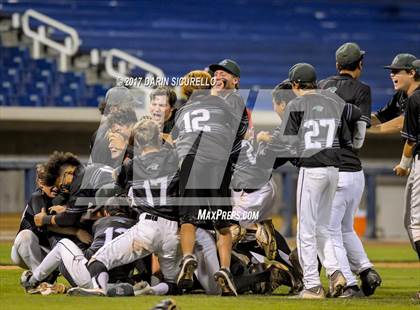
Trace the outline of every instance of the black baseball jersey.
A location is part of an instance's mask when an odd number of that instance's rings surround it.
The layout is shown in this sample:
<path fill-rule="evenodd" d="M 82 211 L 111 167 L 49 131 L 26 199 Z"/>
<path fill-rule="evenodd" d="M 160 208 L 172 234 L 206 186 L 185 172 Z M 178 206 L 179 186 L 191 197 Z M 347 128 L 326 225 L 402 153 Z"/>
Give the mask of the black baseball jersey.
<path fill-rule="evenodd" d="M 187 155 L 195 155 L 195 160 L 203 162 L 207 162 L 218 161 L 229 158 L 236 135 L 236 131 L 239 125 L 237 122 L 237 117 L 226 101 L 219 97 L 197 92 L 195 92 L 184 106 L 178 110 L 176 117 L 176 127 L 179 133 L 176 143 L 176 148 L 179 158 L 183 159 Z"/>
<path fill-rule="evenodd" d="M 369 86 L 356 79 L 352 78 L 351 76 L 346 74 L 342 74 L 342 75 L 330 77 L 319 82 L 319 88 L 323 89 L 327 89 L 335 93 L 347 103 L 352 104 L 356 106 L 360 109 L 362 115 L 360 119 L 361 120 L 367 123 L 367 127 L 370 127 L 371 123 L 371 91 Z"/>
<path fill-rule="evenodd" d="M 118 216 L 110 216 L 101 218 L 95 221 L 92 228 L 93 241 L 89 248 L 85 252 L 85 257 L 89 260 L 101 247 L 125 232 L 130 228 L 136 224 L 135 220 L 124 217 Z"/>
<path fill-rule="evenodd" d="M 175 116 L 177 111 L 175 108 L 172 112 L 171 116 L 169 119 L 164 122 L 162 132 L 166 134 L 170 134 L 171 135 L 173 139 L 176 139 L 178 137 L 178 133 L 176 128 L 175 125 Z"/>
<path fill-rule="evenodd" d="M 231 188 L 238 190 L 254 190 L 259 189 L 263 186 L 270 180 L 271 176 L 271 167 L 267 168 L 257 165 L 257 153 L 253 146 L 251 142 L 247 140 L 242 140 L 241 147 L 238 159 L 234 165 L 234 171 L 231 183 Z"/>
<path fill-rule="evenodd" d="M 407 102 L 407 95 L 405 92 L 401 91 L 397 91 L 386 105 L 376 112 L 375 115 L 379 120 L 382 123 L 389 121 L 403 114 L 404 114 L 406 108 Z"/>
<path fill-rule="evenodd" d="M 333 92 L 343 99 L 347 103 L 354 105 L 360 109 L 361 115 L 360 120 L 366 122 L 368 128 L 371 124 L 371 92 L 370 87 L 346 74 L 337 76 L 333 76 L 321 81 L 319 84 L 320 88 L 329 90 Z M 340 171 L 353 172 L 359 171 L 362 169 L 361 162 L 357 155 L 356 151 L 351 148 L 343 148 L 341 151 L 341 160 Z M 350 133 L 353 133 L 355 128 L 354 123 L 347 122 Z"/>
<path fill-rule="evenodd" d="M 141 212 L 145 212 L 171 220 L 177 220 L 178 216 L 177 199 L 179 190 L 178 157 L 176 151 L 172 148 L 168 148 L 162 147 L 159 152 L 154 152 L 139 156 L 136 156 L 131 160 L 124 164 L 118 177 L 118 184 L 129 190 L 129 195 L 132 199 L 134 207 L 138 208 Z"/>
<path fill-rule="evenodd" d="M 408 97 L 407 102 L 404 121 L 404 126 L 401 135 L 409 141 L 415 143 L 414 151 L 413 152 L 413 156 L 420 154 L 420 87 L 418 87 L 412 95 Z"/>
<path fill-rule="evenodd" d="M 111 156 L 111 153 L 108 147 L 109 143 L 107 137 L 107 133 L 109 129 L 108 121 L 102 121 L 98 129 L 92 134 L 90 141 L 90 162 L 108 165 L 113 165 L 114 161 Z"/>
<path fill-rule="evenodd" d="M 351 137 L 348 127 L 342 120 L 347 112 L 345 102 L 336 95 L 328 91 L 318 91 L 293 99 L 286 107 L 285 114 L 285 120 L 281 125 L 283 135 L 282 139 L 286 139 L 286 141 L 278 141 L 285 144 L 284 148 L 294 149 L 298 158 L 297 165 L 304 167 L 323 167 L 330 166 L 339 167 L 341 163 L 340 152 L 341 147 L 351 145 Z"/>
<path fill-rule="evenodd" d="M 284 128 L 280 125 L 274 129 L 270 142 L 260 142 L 258 146 L 257 155 L 256 157 L 257 165 L 263 169 L 276 169 L 284 164 L 288 161 L 297 166 L 298 160 L 298 154 L 293 144 L 289 143 L 288 138 L 284 137 Z"/>
<path fill-rule="evenodd" d="M 43 193 L 41 189 L 37 189 L 36 191 L 32 193 L 30 198 L 23 212 L 21 219 L 19 228 L 18 233 L 24 230 L 31 230 L 39 239 L 40 245 L 47 247 L 50 245 L 48 239 L 47 231 L 42 227 L 37 227 L 34 222 L 34 215 L 35 215 L 41 212 L 42 208 L 46 210 L 52 206 L 52 199 Z"/>
<path fill-rule="evenodd" d="M 112 175 L 112 169 L 111 167 L 99 164 L 91 164 L 84 167 L 81 164 L 77 169 L 75 175 L 69 189 L 69 194 L 60 193 L 59 197 L 54 198 L 53 204 L 66 204 L 67 208 L 65 212 L 56 215 L 55 219 L 58 226 L 76 226 L 80 224 L 80 218 L 87 210 L 90 203 L 95 205 L 95 192 L 102 186 L 113 182 Z"/>
<path fill-rule="evenodd" d="M 225 90 L 220 92 L 218 95 L 226 101 L 233 113 L 235 120 L 233 124 L 235 127 L 233 128 L 235 135 L 235 140 L 231 152 L 231 161 L 235 162 L 241 151 L 242 145 L 242 141 L 244 138 L 248 128 L 249 124 L 249 120 L 247 110 L 244 101 L 236 89 L 234 90 Z"/>

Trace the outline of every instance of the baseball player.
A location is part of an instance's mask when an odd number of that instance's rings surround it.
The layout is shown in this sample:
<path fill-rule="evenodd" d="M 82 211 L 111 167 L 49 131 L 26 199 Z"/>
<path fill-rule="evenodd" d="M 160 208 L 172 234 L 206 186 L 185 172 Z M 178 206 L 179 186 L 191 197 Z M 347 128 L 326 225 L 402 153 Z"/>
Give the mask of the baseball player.
<path fill-rule="evenodd" d="M 38 188 L 31 196 L 23 212 L 18 232 L 14 241 L 11 252 L 11 260 L 17 265 L 25 269 L 34 270 L 42 261 L 50 249 L 47 231 L 41 227 L 37 227 L 34 222 L 34 215 L 41 212 L 43 208 L 48 208 L 52 206 L 52 199 L 56 194 L 52 187 L 45 186 L 42 181 L 45 171 L 45 166 L 41 164 L 37 166 L 37 182 Z"/>
<path fill-rule="evenodd" d="M 100 218 L 94 222 L 92 229 L 94 237 L 93 241 L 89 248 L 84 252 L 73 242 L 69 239 L 65 238 L 61 239 L 49 253 L 38 267 L 32 271 L 25 271 L 21 277 L 22 281 L 21 283 L 27 291 L 35 288 L 57 268 L 62 262 L 67 271 L 68 281 L 80 287 L 91 288 L 92 286 L 91 278 L 86 265 L 91 256 L 101 247 L 126 231 L 135 224 L 134 220 L 127 218 L 129 212 L 127 206 L 119 206 L 117 198 L 110 198 L 104 206 L 95 207 L 88 211 L 94 216 L 90 219 Z M 121 268 L 117 268 L 111 271 L 111 277 L 110 282 L 127 281 L 128 275 L 132 268 L 129 265 Z M 41 291 L 44 286 L 40 286 Z M 100 210 L 104 208 L 103 212 Z"/>
<path fill-rule="evenodd" d="M 53 207 L 48 209 L 42 209 L 39 213 L 34 215 L 34 223 L 38 227 L 48 226 L 50 243 L 53 247 L 57 241 L 64 237 L 71 238 L 81 249 L 86 249 L 87 245 L 76 238 L 61 233 L 60 229 L 64 228 L 89 230 L 90 228 L 80 223 L 81 215 L 86 212 L 88 204 L 84 204 L 76 203 L 78 197 L 95 197 L 91 189 L 81 189 L 85 169 L 76 156 L 71 153 L 65 153 L 55 151 L 49 158 L 45 166 L 45 185 L 57 188 L 58 191 L 52 202 Z"/>
<path fill-rule="evenodd" d="M 113 113 L 109 114 L 107 121 L 109 128 L 107 134 L 107 138 L 109 143 L 108 147 L 111 153 L 112 161 L 113 159 L 112 167 L 118 167 L 122 164 L 125 159 L 132 157 L 132 150 L 129 145 L 129 140 L 133 126 L 137 122 L 137 118 L 134 110 L 125 108 L 124 109 L 120 109 Z"/>
<path fill-rule="evenodd" d="M 420 163 L 419 159 L 420 151 L 420 108 L 420 60 L 417 60 L 412 63 L 412 69 L 408 71 L 397 69 L 391 69 L 391 76 L 395 84 L 404 84 L 402 88 L 406 93 L 408 98 L 406 108 L 404 122 L 404 127 L 401 136 L 406 139 L 400 163 L 393 169 L 398 176 L 408 176 L 405 194 L 405 210 L 404 223 L 412 246 L 417 253 L 420 261 L 420 193 Z M 420 292 L 415 296 L 420 299 Z"/>
<path fill-rule="evenodd" d="M 293 268 L 288 259 L 285 261 L 284 257 L 288 257 L 291 251 L 281 234 L 275 230 L 271 220 L 271 211 L 277 191 L 277 187 L 271 177 L 271 169 L 257 166 L 256 161 L 256 154 L 250 141 L 243 139 L 241 152 L 235 166 L 235 170 L 231 184 L 232 190 L 233 211 L 235 216 L 233 219 L 239 221 L 241 229 L 234 225 L 231 226 L 232 235 L 234 239 L 234 243 L 241 242 L 237 246 L 242 254 L 246 248 L 250 246 L 249 241 L 256 241 L 263 251 L 265 256 L 271 260 L 275 259 Z M 259 215 L 252 218 L 250 215 Z M 283 255 L 278 255 L 280 251 Z"/>
<path fill-rule="evenodd" d="M 110 126 L 107 121 L 109 115 L 116 112 L 121 109 L 128 109 L 132 110 L 135 106 L 135 101 L 128 88 L 122 86 L 118 86 L 109 89 L 105 96 L 104 106 L 102 115 L 103 115 L 99 128 L 94 132 L 90 140 L 90 157 L 89 162 L 92 163 L 103 164 L 109 166 L 114 166 L 108 146 L 107 135 Z"/>
<path fill-rule="evenodd" d="M 332 204 L 338 181 L 338 168 L 340 164 L 339 150 L 342 145 L 349 142 L 346 135 L 345 124 L 342 120 L 342 113 L 346 104 L 336 96 L 325 92 L 316 91 L 316 75 L 315 70 L 310 64 L 300 63 L 293 66 L 289 71 L 289 79 L 292 84 L 292 89 L 298 97 L 289 102 L 286 108 L 284 120 L 279 131 L 275 132 L 265 152 L 274 153 L 280 148 L 282 152 L 289 150 L 286 154 L 290 156 L 298 157 L 297 164 L 300 168 L 297 189 L 297 214 L 298 218 L 297 243 L 299 258 L 303 271 L 304 288 L 299 295 L 299 298 L 325 298 L 325 293 L 319 278 L 317 254 L 326 270 L 330 281 L 329 296 L 336 297 L 341 295 L 346 283 L 335 254 L 330 234 L 328 230 Z"/>
<path fill-rule="evenodd" d="M 133 131 L 135 142 L 142 153 L 125 163 L 118 177 L 121 187 L 130 187 L 129 194 L 132 198 L 132 205 L 141 211 L 138 223 L 128 231 L 105 245 L 93 255 L 88 265 L 88 269 L 91 275 L 94 289 L 75 289 L 71 293 L 83 295 L 104 295 L 107 290 L 108 278 L 108 270 L 133 262 L 152 253 L 156 254 L 165 280 L 153 288 L 156 295 L 177 294 L 176 277 L 179 271 L 179 264 L 181 259 L 177 234 L 178 230 L 176 198 L 178 194 L 178 158 L 174 150 L 161 147 L 160 130 L 158 124 L 149 119 L 145 119 L 136 124 Z"/>
<path fill-rule="evenodd" d="M 180 161 L 180 192 L 183 202 L 179 209 L 180 222 L 181 226 L 180 234 L 183 257 L 181 268 L 178 278 L 178 285 L 182 288 L 190 288 L 193 283 L 193 274 L 197 266 L 197 260 L 194 253 L 196 227 L 200 224 L 210 224 L 198 216 L 206 212 L 231 211 L 230 201 L 224 197 L 229 197 L 230 169 L 228 162 L 239 121 L 241 116 L 237 117 L 226 101 L 217 96 L 210 95 L 211 77 L 206 71 L 192 71 L 184 77 L 183 92 L 190 99 L 183 107 L 178 110 L 176 117 L 176 127 L 179 133 L 176 143 L 176 148 Z M 229 270 L 232 244 L 232 237 L 229 229 L 230 221 L 226 218 L 215 217 L 212 224 L 218 233 L 217 245 L 221 268 L 214 275 L 222 289 L 222 295 L 236 295 L 235 287 Z"/>
<path fill-rule="evenodd" d="M 319 83 L 320 88 L 330 90 L 339 96 L 347 103 L 351 103 L 360 109 L 362 116 L 355 124 L 349 124 L 349 128 L 353 135 L 353 148 L 341 148 L 341 164 L 339 168 L 339 181 L 332 207 L 330 226 L 330 232 L 333 240 L 335 252 L 342 271 L 347 281 L 347 286 L 340 297 L 346 298 L 368 296 L 373 294 L 377 286 L 381 285 L 381 279 L 378 273 L 372 269 L 373 265 L 368 258 L 361 242 L 354 229 L 354 218 L 360 203 L 364 189 L 364 175 L 361 164 L 356 151 L 362 147 L 367 127 L 370 127 L 371 101 L 370 87 L 360 82 L 359 78 L 362 72 L 363 60 L 365 52 L 360 50 L 359 46 L 355 43 L 349 42 L 339 47 L 336 52 L 336 64 L 339 75 L 327 78 Z M 357 284 L 357 278 L 353 275 L 352 270 L 361 276 L 363 295 Z"/>
<path fill-rule="evenodd" d="M 375 134 L 383 134 L 400 133 L 403 127 L 404 117 L 404 112 L 406 108 L 407 96 L 406 92 L 404 90 L 406 87 L 407 79 L 405 75 L 403 75 L 404 72 L 408 73 L 412 68 L 412 62 L 417 59 L 413 54 L 403 53 L 395 56 L 391 65 L 385 67 L 385 69 L 396 70 L 401 70 L 400 78 L 394 80 L 392 76 L 391 77 L 396 92 L 387 104 L 379 110 L 371 115 L 372 125 L 368 132 Z"/>
<path fill-rule="evenodd" d="M 173 89 L 169 87 L 165 86 L 161 86 L 152 91 L 150 95 L 149 113 L 153 120 L 160 124 L 162 132 L 165 137 L 171 136 L 171 138 L 176 139 L 177 135 L 176 131 L 174 130 L 176 109 L 175 108 L 175 104 L 177 100 L 177 96 Z"/>

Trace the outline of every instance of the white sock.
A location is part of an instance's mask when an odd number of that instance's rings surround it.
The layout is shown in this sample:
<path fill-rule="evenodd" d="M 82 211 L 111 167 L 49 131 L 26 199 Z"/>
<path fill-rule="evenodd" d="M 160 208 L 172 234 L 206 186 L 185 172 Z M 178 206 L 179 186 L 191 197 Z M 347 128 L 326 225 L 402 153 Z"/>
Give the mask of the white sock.
<path fill-rule="evenodd" d="M 158 284 L 157 285 L 152 287 L 155 293 L 155 295 L 164 295 L 168 293 L 169 289 L 168 283 L 162 282 Z"/>

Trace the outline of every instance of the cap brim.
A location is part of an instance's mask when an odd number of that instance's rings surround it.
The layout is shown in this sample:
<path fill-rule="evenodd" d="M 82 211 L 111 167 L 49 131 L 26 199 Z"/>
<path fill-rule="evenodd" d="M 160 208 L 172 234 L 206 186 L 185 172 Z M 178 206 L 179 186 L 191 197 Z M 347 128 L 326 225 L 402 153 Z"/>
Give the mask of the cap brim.
<path fill-rule="evenodd" d="M 226 71 L 227 72 L 235 76 L 236 76 L 236 74 L 229 70 L 225 67 L 221 65 L 217 64 L 210 64 L 208 68 L 214 73 L 218 70 Z"/>
<path fill-rule="evenodd" d="M 404 70 L 408 70 L 412 68 L 408 67 L 398 66 L 389 65 L 388 66 L 384 66 L 384 69 L 388 69 L 393 70 L 393 69 Z"/>

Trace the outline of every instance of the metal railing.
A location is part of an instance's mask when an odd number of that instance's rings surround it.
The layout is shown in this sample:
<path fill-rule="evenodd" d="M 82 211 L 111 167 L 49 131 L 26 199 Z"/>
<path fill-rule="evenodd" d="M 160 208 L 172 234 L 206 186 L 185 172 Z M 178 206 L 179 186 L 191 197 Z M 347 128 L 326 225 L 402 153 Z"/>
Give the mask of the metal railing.
<path fill-rule="evenodd" d="M 133 85 L 126 85 L 125 81 L 129 78 L 129 71 L 133 69 L 138 68 L 146 72 L 144 79 L 157 78 L 164 78 L 165 76 L 163 71 L 159 68 L 147 62 L 118 49 L 113 49 L 106 51 L 105 62 L 105 69 L 107 74 L 112 77 L 116 79 L 118 84 L 126 86 L 132 86 L 143 92 L 146 97 L 149 95 L 153 88 L 146 86 L 142 82 L 137 83 L 133 83 Z M 117 63 L 117 67 L 114 66 L 114 59 Z"/>
<path fill-rule="evenodd" d="M 33 43 L 32 56 L 35 60 L 41 58 L 41 48 L 42 44 L 59 51 L 60 55 L 58 62 L 59 71 L 66 72 L 68 69 L 69 57 L 75 55 L 77 52 L 81 43 L 77 32 L 75 29 L 60 22 L 35 10 L 29 9 L 22 15 L 22 28 L 25 35 L 33 39 Z M 58 30 L 67 34 L 63 43 L 48 37 L 49 29 Z M 35 31 L 30 28 L 30 19 L 34 19 L 44 24 L 43 25 L 39 25 Z"/>

